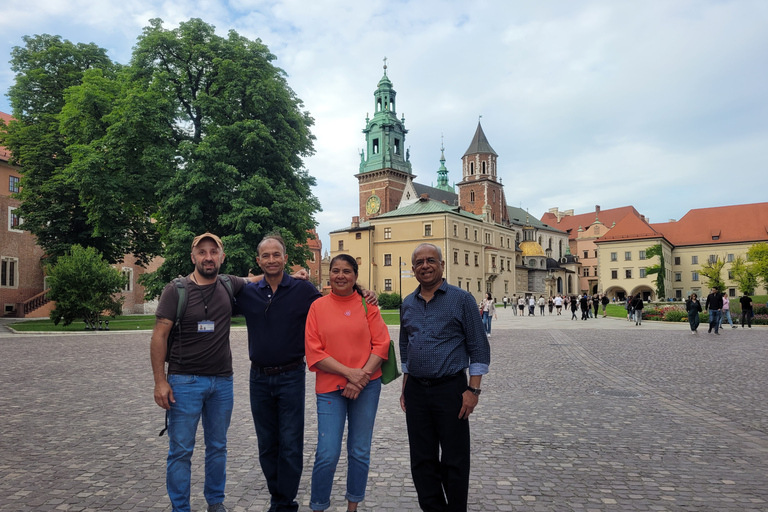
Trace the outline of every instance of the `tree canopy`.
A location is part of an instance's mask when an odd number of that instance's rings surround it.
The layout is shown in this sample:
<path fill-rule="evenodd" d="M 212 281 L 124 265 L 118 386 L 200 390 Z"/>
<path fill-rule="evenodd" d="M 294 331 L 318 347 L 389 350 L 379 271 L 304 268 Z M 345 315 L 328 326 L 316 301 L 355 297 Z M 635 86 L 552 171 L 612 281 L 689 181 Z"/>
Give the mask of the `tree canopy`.
<path fill-rule="evenodd" d="M 15 120 L 0 130 L 0 143 L 11 150 L 14 160 L 22 166 L 22 228 L 31 231 L 52 259 L 65 254 L 75 244 L 95 248 L 111 263 L 120 261 L 125 254 L 133 254 L 141 265 L 159 253 L 166 259 L 156 273 L 141 276 L 149 297 L 157 296 L 171 277 L 190 271 L 189 246 L 194 235 L 209 231 L 222 236 L 227 257 L 223 271 L 241 275 L 256 269 L 256 245 L 265 234 L 278 231 L 286 241 L 291 263 L 304 262 L 309 254 L 304 244 L 320 206 L 310 187 L 316 183 L 303 166 L 303 159 L 313 154 L 312 119 L 287 83 L 285 72 L 271 64 L 276 58 L 260 40 L 249 40 L 231 30 L 225 38 L 216 34 L 213 26 L 195 18 L 167 30 L 160 19 L 153 19 L 139 37 L 129 64 L 124 66 L 111 62 L 105 50 L 93 44 L 75 44 L 52 35 L 24 37 L 25 46 L 13 48 L 12 68 L 18 75 L 9 92 Z"/>
<path fill-rule="evenodd" d="M 747 253 L 747 261 L 751 263 L 751 268 L 754 274 L 762 283 L 764 287 L 768 288 L 768 243 L 764 242 L 760 242 L 750 247 Z"/>
<path fill-rule="evenodd" d="M 646 249 L 646 258 L 651 258 L 655 256 L 659 256 L 659 263 L 646 268 L 646 277 L 655 274 L 657 276 L 655 281 L 657 294 L 657 299 L 662 300 L 666 298 L 665 281 L 665 261 L 663 253 L 663 249 L 661 244 L 656 244 Z"/>
<path fill-rule="evenodd" d="M 718 257 L 714 261 L 710 260 L 700 266 L 700 274 L 707 278 L 707 287 L 716 289 L 716 290 L 721 292 L 726 289 L 725 282 L 722 277 L 722 270 L 725 265 L 725 261 Z"/>

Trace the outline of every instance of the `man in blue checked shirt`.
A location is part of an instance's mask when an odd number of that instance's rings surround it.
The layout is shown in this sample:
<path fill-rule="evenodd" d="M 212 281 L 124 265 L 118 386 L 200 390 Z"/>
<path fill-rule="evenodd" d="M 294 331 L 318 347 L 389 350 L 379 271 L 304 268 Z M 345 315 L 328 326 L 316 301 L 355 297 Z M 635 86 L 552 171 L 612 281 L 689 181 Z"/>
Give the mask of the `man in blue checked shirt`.
<path fill-rule="evenodd" d="M 470 466 L 470 432 L 468 418 L 478 404 L 482 376 L 488 372 L 490 361 L 490 348 L 475 301 L 471 294 L 447 283 L 443 278 L 444 264 L 440 247 L 425 243 L 417 246 L 412 255 L 412 268 L 420 286 L 403 301 L 399 344 L 404 378 L 400 403 L 405 413 L 409 440 L 412 476 L 422 510 L 429 512 L 467 511 Z M 469 367 L 469 384 L 466 372 Z"/>

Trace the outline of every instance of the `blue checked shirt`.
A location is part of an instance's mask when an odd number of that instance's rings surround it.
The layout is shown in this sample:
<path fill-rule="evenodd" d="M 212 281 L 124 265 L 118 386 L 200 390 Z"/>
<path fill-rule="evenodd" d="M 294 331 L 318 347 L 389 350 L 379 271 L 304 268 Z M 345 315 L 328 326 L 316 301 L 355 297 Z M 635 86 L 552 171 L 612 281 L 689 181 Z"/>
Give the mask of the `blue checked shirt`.
<path fill-rule="evenodd" d="M 421 296 L 419 287 L 404 300 L 402 307 L 399 342 L 402 371 L 417 378 L 431 379 L 455 374 L 469 367 L 469 375 L 483 375 L 488 372 L 490 361 L 490 346 L 473 296 L 460 288 L 450 285 L 444 279 L 442 285 L 436 290 L 432 299 L 427 303 Z"/>

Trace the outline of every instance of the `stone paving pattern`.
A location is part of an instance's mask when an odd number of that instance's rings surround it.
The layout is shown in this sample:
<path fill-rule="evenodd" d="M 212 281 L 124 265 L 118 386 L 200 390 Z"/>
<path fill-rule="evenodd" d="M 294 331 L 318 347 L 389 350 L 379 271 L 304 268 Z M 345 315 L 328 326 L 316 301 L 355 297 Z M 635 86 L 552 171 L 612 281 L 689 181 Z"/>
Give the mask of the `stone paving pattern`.
<path fill-rule="evenodd" d="M 514 317 L 510 310 L 499 310 L 492 334 L 492 372 L 483 379 L 483 395 L 471 419 L 473 460 L 469 507 L 471 511 L 768 511 L 768 328 L 725 329 L 722 335 L 690 335 L 687 326 L 647 322 L 640 326 L 615 318 L 568 322 L 567 317 Z M 166 437 L 157 437 L 165 416 L 152 399 L 153 384 L 148 357 L 149 332 L 115 333 L 71 335 L 0 335 L 0 511 L 170 511 L 165 489 Z M 360 511 L 419 511 L 410 475 L 405 419 L 398 404 L 401 380 L 383 388 L 374 437 L 368 493 Z M 233 331 L 233 350 L 236 359 L 235 409 L 229 434 L 227 505 L 230 511 L 266 511 L 269 496 L 258 462 L 256 440 L 248 403 L 247 343 L 244 331 Z M 307 378 L 307 422 L 305 432 L 305 468 L 298 497 L 302 510 L 308 510 L 309 483 L 317 432 L 312 375 Z M 204 511 L 201 434 L 193 462 L 193 511 Z M 344 511 L 345 461 L 343 457 L 337 472 L 331 511 Z"/>

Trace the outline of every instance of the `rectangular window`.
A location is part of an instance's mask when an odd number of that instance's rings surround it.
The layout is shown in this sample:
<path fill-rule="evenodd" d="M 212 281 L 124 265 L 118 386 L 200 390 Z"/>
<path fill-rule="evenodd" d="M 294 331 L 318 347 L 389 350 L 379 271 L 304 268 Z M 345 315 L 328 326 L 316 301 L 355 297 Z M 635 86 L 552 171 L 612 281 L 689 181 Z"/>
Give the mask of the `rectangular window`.
<path fill-rule="evenodd" d="M 597 258 L 598 256 L 598 252 L 596 248 L 594 251 L 594 258 Z"/>
<path fill-rule="evenodd" d="M 133 291 L 133 269 L 129 267 L 122 267 L 122 274 L 126 279 L 125 285 L 122 290 L 124 292 L 129 292 Z"/>
<path fill-rule="evenodd" d="M 674 260 L 674 265 L 680 265 L 681 263 L 681 258 L 679 257 L 675 257 Z"/>
<path fill-rule="evenodd" d="M 481 284 L 481 280 L 478 280 L 477 283 L 477 291 L 480 292 L 482 291 Z"/>
<path fill-rule="evenodd" d="M 476 253 L 475 252 L 474 259 L 474 266 L 478 267 L 479 265 L 479 255 Z"/>
<path fill-rule="evenodd" d="M 646 252 L 644 250 L 640 250 L 642 251 L 639 251 L 639 259 L 641 260 L 645 260 L 646 258 Z"/>
<path fill-rule="evenodd" d="M 736 295 L 736 289 L 734 288 L 730 288 L 728 291 L 729 298 L 730 297 L 735 297 Z"/>
<path fill-rule="evenodd" d="M 613 261 L 617 261 L 617 252 L 611 252 L 610 255 L 610 260 Z"/>
<path fill-rule="evenodd" d="M 361 238 L 361 233 L 359 232 L 355 234 L 355 239 L 360 240 Z"/>
<path fill-rule="evenodd" d="M 618 277 L 618 271 L 616 270 L 611 270 L 611 279 L 617 279 Z"/>
<path fill-rule="evenodd" d="M 392 290 L 392 279 L 385 279 L 384 282 L 384 290 L 388 292 L 391 292 Z"/>
<path fill-rule="evenodd" d="M 387 227 L 385 228 L 384 229 L 384 239 L 391 239 L 391 228 Z"/>
<path fill-rule="evenodd" d="M 468 233 L 468 229 L 466 226 L 465 228 L 465 239 L 469 239 Z"/>
<path fill-rule="evenodd" d="M 476 230 L 474 230 L 474 240 L 477 241 L 478 241 L 478 231 Z"/>
<path fill-rule="evenodd" d="M 632 271 L 631 269 L 627 269 L 626 271 L 625 269 L 625 278 L 630 279 L 632 278 Z"/>
<path fill-rule="evenodd" d="M 675 298 L 678 299 L 682 299 L 682 290 L 678 289 L 676 290 L 675 291 Z"/>
<path fill-rule="evenodd" d="M 344 250 L 344 242 L 343 240 L 339 240 L 338 243 L 338 250 L 340 251 Z"/>
<path fill-rule="evenodd" d="M 9 191 L 12 193 L 17 193 L 19 192 L 19 188 L 20 178 L 15 176 L 10 176 L 9 183 Z"/>
<path fill-rule="evenodd" d="M 674 275 L 674 281 L 677 282 L 681 282 L 682 280 L 682 273 L 680 272 L 675 272 Z"/>
<path fill-rule="evenodd" d="M 453 256 L 453 262 L 454 264 L 458 264 L 459 256 L 458 251 L 454 251 Z"/>
<path fill-rule="evenodd" d="M 718 259 L 716 255 L 709 255 L 708 260 L 709 263 L 712 264 L 716 263 Z"/>
<path fill-rule="evenodd" d="M 19 227 L 22 222 L 21 218 L 16 212 L 15 214 L 16 207 L 9 207 L 8 212 L 8 230 L 14 232 L 23 233 L 23 230 L 19 229 Z"/>
<path fill-rule="evenodd" d="M 727 262 L 733 262 L 735 258 L 734 255 L 735 254 L 727 254 Z"/>
<path fill-rule="evenodd" d="M 503 271 L 504 269 L 504 259 L 502 258 L 500 258 L 500 270 Z"/>
<path fill-rule="evenodd" d="M 392 259 L 391 254 L 384 254 L 384 266 L 391 266 L 392 264 Z"/>
<path fill-rule="evenodd" d="M 589 269 L 588 267 L 584 267 L 583 270 L 583 276 L 585 277 L 589 277 Z"/>
<path fill-rule="evenodd" d="M 458 282 L 457 286 L 460 288 L 462 288 L 462 279 L 460 278 L 458 278 Z"/>
<path fill-rule="evenodd" d="M 734 278 L 733 273 L 730 269 L 728 272 L 728 278 L 729 280 L 733 280 Z"/>
<path fill-rule="evenodd" d="M 492 256 L 491 261 L 491 266 L 494 271 L 496 267 L 496 257 L 494 256 Z"/>
<path fill-rule="evenodd" d="M 453 224 L 453 235 L 454 237 L 458 237 L 458 226 L 457 224 Z"/>
<path fill-rule="evenodd" d="M 625 261 L 631 261 L 632 257 L 631 256 L 631 251 L 626 251 L 625 254 Z"/>
<path fill-rule="evenodd" d="M 586 258 L 584 259 L 589 258 L 588 253 L 588 251 L 586 250 L 583 251 L 583 257 Z"/>
<path fill-rule="evenodd" d="M 698 282 L 699 280 L 699 273 L 695 271 L 693 271 L 692 274 L 692 281 Z"/>
<path fill-rule="evenodd" d="M 644 268 L 640 268 L 639 270 L 639 274 L 640 278 L 645 278 L 646 276 L 646 269 Z"/>
<path fill-rule="evenodd" d="M 691 259 L 691 263 L 694 264 L 698 264 L 698 256 L 692 256 Z"/>
<path fill-rule="evenodd" d="M 431 237 L 432 235 L 432 228 L 431 224 L 425 224 L 424 227 L 424 236 L 427 237 Z"/>
<path fill-rule="evenodd" d="M 18 259 L 16 258 L 5 257 L 0 260 L 0 287 L 9 288 L 17 288 L 18 280 Z"/>

